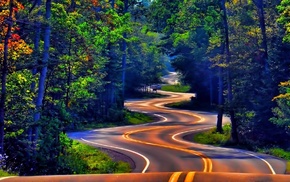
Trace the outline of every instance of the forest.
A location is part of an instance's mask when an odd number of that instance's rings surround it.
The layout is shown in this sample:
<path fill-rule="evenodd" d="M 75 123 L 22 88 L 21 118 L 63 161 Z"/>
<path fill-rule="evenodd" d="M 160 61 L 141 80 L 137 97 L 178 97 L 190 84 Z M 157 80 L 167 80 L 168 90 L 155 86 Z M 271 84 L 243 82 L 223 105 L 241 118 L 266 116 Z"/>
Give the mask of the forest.
<path fill-rule="evenodd" d="M 218 110 L 217 131 L 222 133 L 222 115 L 227 114 L 231 120 L 231 141 L 257 147 L 274 146 L 289 150 L 290 146 L 290 68 L 290 0 L 284 0 L 151 0 L 0 0 L 0 57 L 1 61 L 0 76 L 1 87 L 0 110 L 0 140 L 1 168 L 10 170 L 23 175 L 48 174 L 62 174 L 65 168 L 62 160 L 70 146 L 65 133 L 88 123 L 124 122 L 126 109 L 124 105 L 125 99 L 135 94 L 137 88 L 161 82 L 160 78 L 165 72 L 165 65 L 169 62 L 180 75 L 182 84 L 190 85 L 191 91 L 197 93 L 196 102 L 208 103 Z"/>

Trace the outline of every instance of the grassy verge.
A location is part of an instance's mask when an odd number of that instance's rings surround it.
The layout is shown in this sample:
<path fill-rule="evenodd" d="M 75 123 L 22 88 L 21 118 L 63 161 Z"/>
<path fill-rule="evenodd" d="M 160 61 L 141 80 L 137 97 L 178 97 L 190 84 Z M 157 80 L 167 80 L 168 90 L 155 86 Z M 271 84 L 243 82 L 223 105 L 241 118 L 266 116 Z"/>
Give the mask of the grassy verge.
<path fill-rule="evenodd" d="M 165 95 L 159 94 L 157 91 L 157 93 L 155 92 L 133 92 L 129 94 L 126 97 L 126 99 L 143 99 L 158 98 L 162 98 L 167 96 Z"/>
<path fill-rule="evenodd" d="M 151 116 L 147 114 L 129 111 L 130 110 L 125 110 L 121 111 L 115 111 L 117 112 L 121 112 L 121 113 L 123 116 L 118 121 L 114 122 L 92 122 L 80 123 L 76 128 L 69 130 L 70 132 L 77 131 L 82 131 L 95 129 L 104 128 L 121 126 L 130 125 L 135 125 L 140 124 L 149 123 L 154 121 L 154 118 Z"/>
<path fill-rule="evenodd" d="M 228 143 L 228 142 L 230 138 L 230 133 L 231 129 L 230 125 L 224 125 L 223 129 L 224 133 L 222 134 L 216 132 L 216 129 L 212 129 L 208 131 L 196 134 L 193 139 L 195 142 L 204 144 L 208 144 L 218 146 L 229 146 Z M 266 148 L 262 149 L 258 149 L 256 152 L 258 152 L 271 155 L 287 160 L 287 165 L 286 174 L 290 174 L 290 151 L 286 151 L 280 148 Z M 247 147 L 245 146 L 235 146 L 231 145 L 230 147 L 237 148 L 242 148 L 247 149 Z"/>
<path fill-rule="evenodd" d="M 267 154 L 275 156 L 287 160 L 286 173 L 286 174 L 290 174 L 290 151 L 286 151 L 280 148 L 267 148 L 263 149 L 259 149 L 258 152 Z"/>
<path fill-rule="evenodd" d="M 75 174 L 91 174 L 112 173 L 126 173 L 131 171 L 129 164 L 121 161 L 114 161 L 106 154 L 102 152 L 94 147 L 80 143 L 76 141 L 73 141 L 72 146 L 71 148 L 67 149 L 67 155 L 63 156 L 62 155 L 63 163 L 67 166 L 68 172 L 68 173 Z"/>
<path fill-rule="evenodd" d="M 125 115 L 126 123 L 128 123 L 130 125 L 134 125 L 148 123 L 153 122 L 153 117 L 150 116 L 146 114 L 137 112 L 127 111 Z"/>
<path fill-rule="evenodd" d="M 205 103 L 200 103 L 193 101 L 186 100 L 184 101 L 178 102 L 166 104 L 165 106 L 168 107 L 180 109 L 192 110 L 207 111 L 211 111 L 209 112 L 215 111 L 215 107 Z"/>
<path fill-rule="evenodd" d="M 230 138 L 230 125 L 226 125 L 223 127 L 224 133 L 222 134 L 218 133 L 215 128 L 212 129 L 208 131 L 202 132 L 204 133 L 199 133 L 195 135 L 194 136 L 193 140 L 196 142 L 204 144 L 209 144 L 217 146 L 222 146 L 226 144 L 226 143 Z"/>
<path fill-rule="evenodd" d="M 11 173 L 1 170 L 0 171 L 0 177 L 14 176 L 19 176 L 17 174 Z"/>
<path fill-rule="evenodd" d="M 186 85 L 182 85 L 179 84 L 175 85 L 163 85 L 161 88 L 161 90 L 165 91 L 176 92 L 186 93 L 189 92 L 190 88 L 190 86 Z"/>

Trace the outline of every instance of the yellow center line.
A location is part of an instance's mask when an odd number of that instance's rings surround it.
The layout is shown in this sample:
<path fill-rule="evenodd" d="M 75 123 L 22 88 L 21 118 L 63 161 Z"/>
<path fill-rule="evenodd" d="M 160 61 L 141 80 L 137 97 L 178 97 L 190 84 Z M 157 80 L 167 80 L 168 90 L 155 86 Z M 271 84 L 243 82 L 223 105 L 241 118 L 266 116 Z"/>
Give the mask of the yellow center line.
<path fill-rule="evenodd" d="M 181 172 L 174 172 L 171 176 L 168 182 L 177 182 L 179 178 L 179 176 L 183 173 Z"/>
<path fill-rule="evenodd" d="M 194 178 L 195 174 L 195 172 L 189 172 L 186 176 L 185 180 L 183 181 L 186 182 L 192 182 Z"/>
<path fill-rule="evenodd" d="M 163 126 L 161 127 L 156 127 L 138 130 L 131 131 L 124 133 L 122 137 L 127 140 L 132 141 L 138 143 L 145 144 L 153 146 L 155 146 L 172 149 L 185 152 L 188 153 L 198 156 L 202 158 L 204 164 L 204 168 L 203 172 L 212 172 L 212 163 L 210 159 L 211 158 L 209 158 L 203 154 L 199 152 L 191 150 L 175 147 L 176 146 L 165 145 L 153 143 L 143 141 L 134 139 L 129 137 L 129 135 L 134 134 L 132 133 L 142 132 L 150 130 L 153 130 L 161 128 L 166 128 L 175 127 L 173 126 Z"/>

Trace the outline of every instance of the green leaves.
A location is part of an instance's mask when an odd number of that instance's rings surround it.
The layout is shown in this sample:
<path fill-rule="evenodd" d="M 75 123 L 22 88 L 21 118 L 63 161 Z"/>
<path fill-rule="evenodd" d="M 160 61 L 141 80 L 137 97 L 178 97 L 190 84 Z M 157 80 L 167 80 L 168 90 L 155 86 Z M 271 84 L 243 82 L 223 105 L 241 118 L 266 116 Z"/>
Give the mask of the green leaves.
<path fill-rule="evenodd" d="M 288 0 L 282 0 L 280 4 L 280 5 L 277 6 L 277 8 L 280 14 L 280 16 L 277 20 L 277 22 L 283 25 L 285 29 L 285 35 L 283 39 L 286 42 L 290 42 L 290 1 Z"/>

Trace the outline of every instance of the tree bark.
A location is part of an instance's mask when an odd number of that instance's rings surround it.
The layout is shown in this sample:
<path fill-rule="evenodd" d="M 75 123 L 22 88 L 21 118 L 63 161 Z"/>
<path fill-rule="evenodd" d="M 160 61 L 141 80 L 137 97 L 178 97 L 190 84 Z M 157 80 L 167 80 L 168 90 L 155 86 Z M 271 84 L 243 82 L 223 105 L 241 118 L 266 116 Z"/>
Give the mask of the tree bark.
<path fill-rule="evenodd" d="M 223 68 L 219 66 L 218 71 L 219 71 L 218 80 L 218 108 L 217 125 L 217 132 L 222 133 L 223 133 L 222 124 L 223 115 L 224 111 L 223 107 L 224 107 L 223 89 L 224 85 L 223 78 Z M 221 49 L 221 53 L 224 54 L 225 46 L 224 42 L 223 44 L 222 42 Z M 219 63 L 222 63 L 222 60 L 220 60 Z"/>
<path fill-rule="evenodd" d="M 223 19 L 224 30 L 225 46 L 226 62 L 228 66 L 227 69 L 227 89 L 228 93 L 227 97 L 229 106 L 229 110 L 232 128 L 231 133 L 231 137 L 234 143 L 238 143 L 237 128 L 237 122 L 235 118 L 235 114 L 232 101 L 233 100 L 232 87 L 231 69 L 230 64 L 230 59 L 229 40 L 229 32 L 228 27 L 227 12 L 225 4 L 226 0 L 221 0 L 221 6 L 223 13 L 222 17 Z"/>
<path fill-rule="evenodd" d="M 34 47 L 34 49 L 33 51 L 37 59 L 36 59 L 35 63 L 37 63 L 39 58 L 39 49 L 40 35 L 41 31 L 40 22 L 36 22 L 35 27 Z M 28 130 L 28 140 L 31 144 L 33 142 L 32 139 L 32 128 L 31 126 Z M 36 92 L 35 91 L 36 84 L 34 80 L 31 84 L 30 88 L 32 92 Z M 41 4 L 41 0 L 35 0 L 33 7 L 37 6 L 38 8 Z M 38 67 L 34 66 L 31 71 L 33 76 L 35 76 L 37 73 L 37 68 Z M 37 16 L 40 16 L 40 10 L 37 14 Z M 32 10 L 33 9 L 29 10 L 32 11 Z"/>
<path fill-rule="evenodd" d="M 264 50 L 266 55 L 266 58 L 268 58 L 268 49 L 267 42 L 266 29 L 264 13 L 263 0 L 255 0 L 253 1 L 256 6 L 258 9 L 259 23 L 262 35 L 262 41 L 261 46 Z M 266 65 L 266 62 L 265 63 Z"/>
<path fill-rule="evenodd" d="M 122 56 L 122 107 L 124 107 L 125 93 L 125 88 L 126 72 L 126 65 L 127 55 L 126 51 L 127 47 L 127 43 L 126 41 L 127 35 L 125 32 L 123 35 L 122 48 L 123 55 Z M 125 0 L 124 3 L 124 14 L 127 13 L 128 9 L 128 0 Z"/>
<path fill-rule="evenodd" d="M 13 0 L 10 0 L 9 3 L 9 15 L 7 19 L 6 19 L 8 27 L 7 30 L 4 41 L 4 53 L 2 66 L 1 71 L 2 71 L 1 80 L 1 90 L 0 109 L 0 154 L 2 155 L 4 152 L 4 134 L 5 136 L 4 129 L 5 110 L 6 94 L 6 86 L 8 70 L 8 47 L 9 39 L 11 36 L 12 27 L 13 23 L 12 17 L 13 9 Z"/>
<path fill-rule="evenodd" d="M 41 65 L 41 69 L 40 73 L 38 89 L 37 97 L 35 102 L 36 108 L 37 109 L 35 114 L 34 115 L 34 121 L 36 124 L 33 129 L 33 136 L 34 148 L 36 147 L 36 143 L 38 139 L 38 130 L 39 128 L 37 122 L 39 121 L 41 114 L 41 109 L 45 91 L 45 83 L 47 71 L 47 65 L 49 57 L 50 37 L 50 33 L 51 31 L 50 26 L 48 23 L 45 28 L 44 39 L 44 48 L 43 57 Z M 48 22 L 51 16 L 51 0 L 47 0 L 46 3 L 46 9 L 45 18 Z"/>

